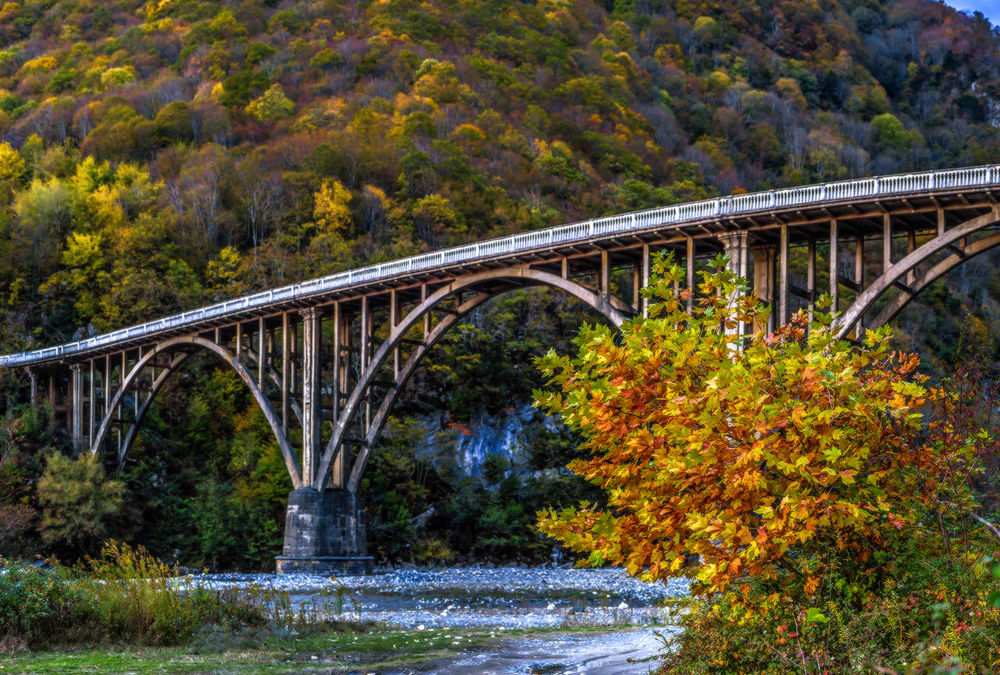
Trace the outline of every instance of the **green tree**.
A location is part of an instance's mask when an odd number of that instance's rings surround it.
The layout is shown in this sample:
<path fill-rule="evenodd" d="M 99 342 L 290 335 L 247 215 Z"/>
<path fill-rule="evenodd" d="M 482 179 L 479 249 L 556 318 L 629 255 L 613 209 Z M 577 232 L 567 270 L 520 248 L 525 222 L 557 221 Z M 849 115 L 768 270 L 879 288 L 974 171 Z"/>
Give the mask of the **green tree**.
<path fill-rule="evenodd" d="M 874 130 L 876 139 L 881 149 L 908 150 L 913 140 L 912 136 L 897 117 L 887 112 L 873 118 L 871 123 Z"/>
<path fill-rule="evenodd" d="M 38 501 L 42 508 L 41 535 L 49 545 L 72 548 L 82 553 L 101 541 L 109 532 L 111 521 L 119 512 L 123 503 L 124 484 L 120 481 L 107 478 L 103 467 L 98 460 L 87 452 L 75 459 L 58 452 L 49 456 L 43 473 L 38 483 Z"/>
<path fill-rule="evenodd" d="M 418 236 L 432 247 L 436 247 L 455 234 L 465 231 L 465 226 L 459 219 L 452 205 L 448 199 L 438 194 L 433 194 L 422 198 L 416 202 L 413 207 L 411 217 Z"/>
<path fill-rule="evenodd" d="M 271 516 L 268 505 L 257 502 L 246 502 L 235 496 L 230 488 L 214 480 L 207 479 L 198 486 L 198 493 L 190 508 L 191 522 L 196 533 L 197 553 L 202 563 L 213 569 L 242 569 L 253 568 L 272 555 L 280 539 L 280 530 L 277 523 Z"/>
<path fill-rule="evenodd" d="M 270 87 L 259 97 L 250 102 L 246 108 L 246 112 L 262 122 L 270 122 L 285 118 L 294 113 L 295 105 L 286 95 L 280 84 L 275 84 Z"/>

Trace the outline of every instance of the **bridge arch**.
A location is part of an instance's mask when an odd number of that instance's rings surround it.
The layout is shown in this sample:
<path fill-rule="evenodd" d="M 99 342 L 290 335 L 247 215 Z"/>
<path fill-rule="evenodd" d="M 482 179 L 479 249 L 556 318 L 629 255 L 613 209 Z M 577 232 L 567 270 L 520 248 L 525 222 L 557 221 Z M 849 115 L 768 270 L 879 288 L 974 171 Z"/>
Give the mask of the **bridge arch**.
<path fill-rule="evenodd" d="M 874 324 L 877 328 L 891 321 L 909 302 L 934 281 L 971 258 L 1000 244 L 1000 234 L 995 234 L 973 241 L 966 240 L 969 235 L 1000 224 L 1000 206 L 994 205 L 991 211 L 966 221 L 938 235 L 893 264 L 861 292 L 850 306 L 837 320 L 839 337 L 846 337 L 866 312 L 872 309 L 876 301 L 895 286 L 902 292 L 892 299 L 876 318 Z M 917 271 L 917 266 L 944 250 L 954 250 L 953 254 L 921 272 Z"/>
<path fill-rule="evenodd" d="M 888 305 L 880 312 L 875 321 L 875 326 L 881 326 L 889 322 L 900 312 L 922 291 L 932 283 L 952 270 L 976 256 L 1000 245 L 1000 232 L 960 247 L 961 253 L 956 253 L 942 260 L 916 277 L 913 282 L 909 285 L 913 292 L 904 292 L 892 299 Z"/>
<path fill-rule="evenodd" d="M 428 314 L 439 308 L 444 301 L 470 291 L 475 293 L 472 297 L 462 300 L 429 331 L 400 368 L 393 386 L 386 392 L 365 432 L 364 441 L 353 464 L 345 487 L 350 494 L 357 492 L 370 450 L 385 424 L 394 403 L 426 354 L 460 319 L 488 300 L 511 290 L 536 286 L 548 286 L 562 290 L 592 307 L 617 328 L 635 311 L 631 305 L 611 294 L 603 294 L 566 277 L 522 265 L 514 267 L 467 274 L 438 289 L 422 301 L 394 326 L 373 356 L 354 387 L 335 425 L 333 433 L 320 458 L 313 487 L 321 492 L 327 487 L 331 474 L 330 469 L 343 447 L 346 430 L 359 409 L 376 376 L 413 327 Z M 497 290 L 478 291 L 477 287 L 491 282 L 506 282 L 510 285 Z"/>
<path fill-rule="evenodd" d="M 278 443 L 294 487 L 302 487 L 301 471 L 293 448 L 282 428 L 281 422 L 275 410 L 244 364 L 228 349 L 200 336 L 184 336 L 164 340 L 141 356 L 124 377 L 102 419 L 90 450 L 93 455 L 98 452 L 108 434 L 112 421 L 125 401 L 126 396 L 131 388 L 136 395 L 136 385 L 145 369 L 158 356 L 169 355 L 171 359 L 162 372 L 158 374 L 151 385 L 149 395 L 137 407 L 135 418 L 124 439 L 118 457 L 120 466 L 136 434 L 139 426 L 153 399 L 167 379 L 184 363 L 199 352 L 209 353 L 220 359 L 232 368 L 248 388 L 257 404 L 261 409 Z"/>

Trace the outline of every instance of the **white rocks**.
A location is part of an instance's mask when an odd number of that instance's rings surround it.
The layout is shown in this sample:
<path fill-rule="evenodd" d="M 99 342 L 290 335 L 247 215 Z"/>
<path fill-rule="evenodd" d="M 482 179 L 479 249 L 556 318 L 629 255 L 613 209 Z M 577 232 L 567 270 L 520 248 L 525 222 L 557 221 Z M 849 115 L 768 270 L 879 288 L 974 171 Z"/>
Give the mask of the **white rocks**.
<path fill-rule="evenodd" d="M 496 567 L 469 566 L 431 569 L 401 568 L 379 570 L 375 575 L 333 578 L 306 574 L 238 574 L 196 575 L 174 579 L 174 583 L 184 587 L 201 587 L 213 590 L 254 587 L 288 593 L 297 605 L 315 601 L 321 608 L 332 593 L 346 594 L 344 618 L 381 621 L 388 625 L 426 630 L 432 628 L 471 627 L 502 629 L 564 625 L 568 616 L 556 608 L 568 598 L 585 601 L 572 613 L 574 624 L 608 625 L 622 622 L 621 610 L 630 610 L 626 616 L 629 623 L 642 624 L 659 622 L 662 614 L 657 606 L 665 598 L 688 594 L 687 580 L 672 580 L 668 583 L 645 583 L 627 575 L 620 569 L 585 569 L 545 566 L 541 567 L 507 566 Z M 323 599 L 315 597 L 313 593 L 324 593 Z"/>

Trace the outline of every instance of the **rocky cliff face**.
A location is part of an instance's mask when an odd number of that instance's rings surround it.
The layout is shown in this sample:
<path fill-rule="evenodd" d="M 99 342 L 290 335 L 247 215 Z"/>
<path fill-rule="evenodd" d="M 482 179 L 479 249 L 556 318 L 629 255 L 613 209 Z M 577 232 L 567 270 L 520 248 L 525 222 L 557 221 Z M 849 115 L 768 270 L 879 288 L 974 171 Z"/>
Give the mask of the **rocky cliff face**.
<path fill-rule="evenodd" d="M 492 456 L 499 456 L 507 460 L 513 469 L 524 469 L 529 467 L 531 452 L 528 436 L 532 425 L 543 425 L 548 428 L 554 428 L 557 424 L 556 420 L 544 415 L 529 404 L 523 404 L 496 415 L 482 413 L 466 424 L 451 423 L 442 417 L 427 418 L 422 422 L 426 430 L 422 443 L 414 450 L 418 457 L 429 459 L 438 468 L 457 468 L 462 474 L 472 477 L 482 477 L 487 459 Z"/>

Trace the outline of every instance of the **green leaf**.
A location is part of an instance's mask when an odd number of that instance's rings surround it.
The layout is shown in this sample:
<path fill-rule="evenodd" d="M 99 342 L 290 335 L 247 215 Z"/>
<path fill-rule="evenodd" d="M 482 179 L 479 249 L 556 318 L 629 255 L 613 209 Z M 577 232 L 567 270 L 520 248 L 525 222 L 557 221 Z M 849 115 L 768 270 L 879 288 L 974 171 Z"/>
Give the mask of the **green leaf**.
<path fill-rule="evenodd" d="M 827 624 L 829 620 L 821 611 L 819 608 L 814 607 L 808 609 L 806 614 L 805 621 L 808 623 Z"/>

